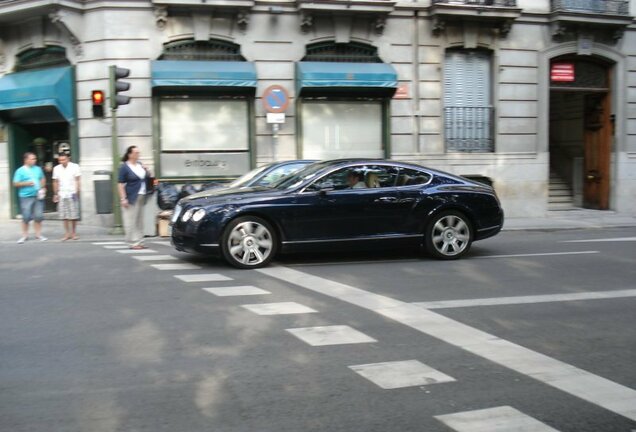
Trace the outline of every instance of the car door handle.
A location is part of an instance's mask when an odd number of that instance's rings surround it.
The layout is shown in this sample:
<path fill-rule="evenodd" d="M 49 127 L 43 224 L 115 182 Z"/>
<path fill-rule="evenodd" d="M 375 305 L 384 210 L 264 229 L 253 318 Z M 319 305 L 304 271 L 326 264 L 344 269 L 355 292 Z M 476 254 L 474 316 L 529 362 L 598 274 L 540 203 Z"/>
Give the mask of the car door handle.
<path fill-rule="evenodd" d="M 374 202 L 379 203 L 393 203 L 397 201 L 397 198 L 395 197 L 382 197 L 375 199 Z"/>

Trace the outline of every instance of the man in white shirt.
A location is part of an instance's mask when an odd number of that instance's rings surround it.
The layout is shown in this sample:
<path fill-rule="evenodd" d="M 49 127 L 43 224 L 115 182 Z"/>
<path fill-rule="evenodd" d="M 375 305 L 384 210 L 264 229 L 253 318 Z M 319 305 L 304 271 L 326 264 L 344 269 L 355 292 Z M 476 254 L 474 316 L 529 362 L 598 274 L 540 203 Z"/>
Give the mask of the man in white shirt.
<path fill-rule="evenodd" d="M 59 164 L 53 168 L 53 201 L 58 203 L 58 214 L 64 220 L 65 236 L 60 240 L 65 241 L 71 239 L 75 240 L 80 239 L 76 233 L 76 227 L 79 216 L 79 204 L 80 182 L 81 173 L 79 165 L 71 162 L 69 156 L 61 153 L 58 157 Z"/>

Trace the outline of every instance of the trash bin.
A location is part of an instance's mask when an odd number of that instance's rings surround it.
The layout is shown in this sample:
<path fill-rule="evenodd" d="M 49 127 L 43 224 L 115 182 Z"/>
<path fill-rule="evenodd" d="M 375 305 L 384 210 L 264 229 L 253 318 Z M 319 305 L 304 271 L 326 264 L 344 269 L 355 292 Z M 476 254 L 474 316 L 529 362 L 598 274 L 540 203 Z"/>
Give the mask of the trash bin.
<path fill-rule="evenodd" d="M 113 197 L 112 180 L 111 178 L 112 172 L 105 170 L 98 170 L 93 173 L 95 197 L 96 209 L 97 214 L 109 214 L 113 213 Z"/>

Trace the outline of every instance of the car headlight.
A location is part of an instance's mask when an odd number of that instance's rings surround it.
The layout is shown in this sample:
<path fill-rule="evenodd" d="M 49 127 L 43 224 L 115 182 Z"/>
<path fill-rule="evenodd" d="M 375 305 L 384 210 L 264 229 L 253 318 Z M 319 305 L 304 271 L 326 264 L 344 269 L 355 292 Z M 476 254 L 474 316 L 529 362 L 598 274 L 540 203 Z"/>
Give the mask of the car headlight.
<path fill-rule="evenodd" d="M 194 212 L 194 213 L 192 216 L 192 220 L 195 222 L 199 222 L 206 214 L 206 210 L 202 208 Z"/>
<path fill-rule="evenodd" d="M 194 209 L 188 209 L 183 215 L 181 218 L 182 222 L 187 222 L 191 218 L 194 211 Z"/>

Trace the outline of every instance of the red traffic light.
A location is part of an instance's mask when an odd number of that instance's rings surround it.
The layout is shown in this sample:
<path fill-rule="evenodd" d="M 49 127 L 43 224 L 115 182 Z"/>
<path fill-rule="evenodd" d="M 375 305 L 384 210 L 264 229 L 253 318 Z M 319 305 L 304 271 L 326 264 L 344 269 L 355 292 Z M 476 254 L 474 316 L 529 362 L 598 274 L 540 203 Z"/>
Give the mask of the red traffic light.
<path fill-rule="evenodd" d="M 93 105 L 103 105 L 104 101 L 104 92 L 100 90 L 93 90 L 92 93 L 92 101 Z"/>

